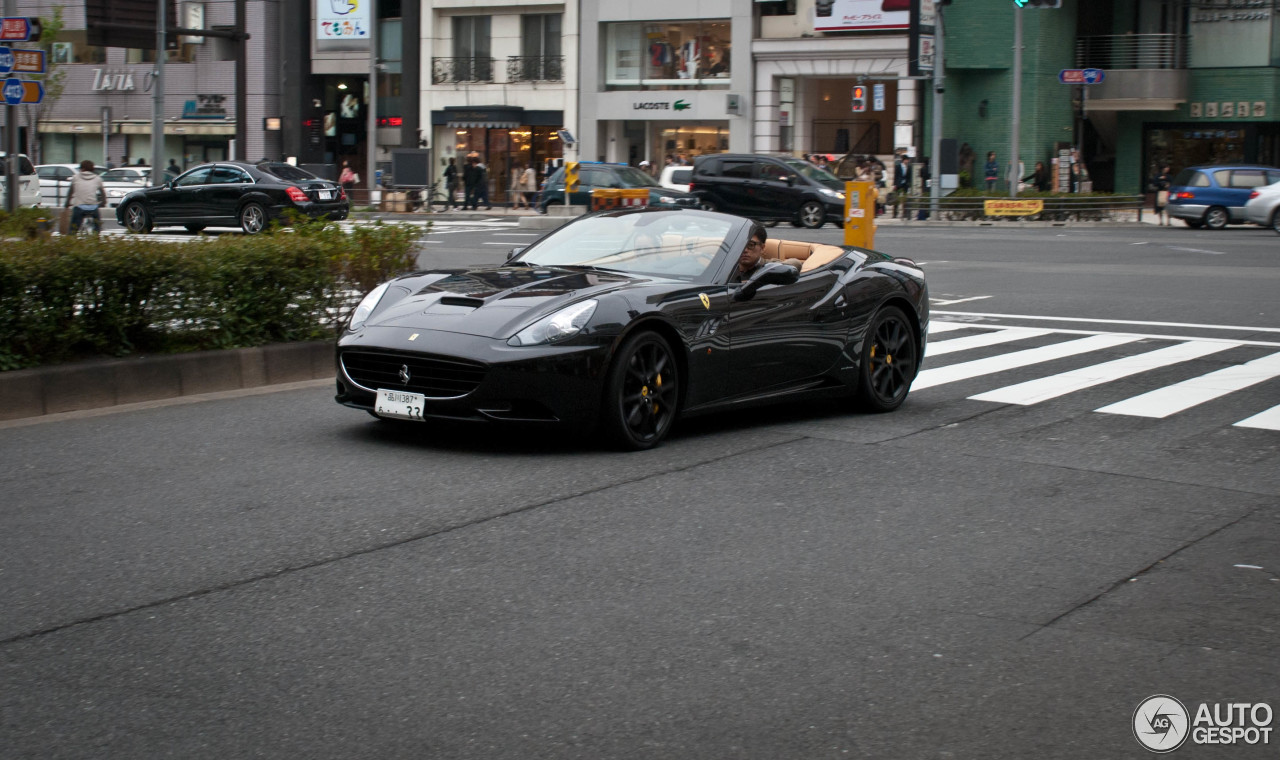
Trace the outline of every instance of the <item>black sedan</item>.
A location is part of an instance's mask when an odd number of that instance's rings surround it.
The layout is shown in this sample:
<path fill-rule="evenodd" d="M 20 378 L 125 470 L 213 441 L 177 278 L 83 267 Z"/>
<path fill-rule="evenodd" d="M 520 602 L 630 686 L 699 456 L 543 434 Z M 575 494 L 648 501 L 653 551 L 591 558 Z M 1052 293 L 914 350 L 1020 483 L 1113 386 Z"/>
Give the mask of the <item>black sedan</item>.
<path fill-rule="evenodd" d="M 158 226 L 183 226 L 191 232 L 198 232 L 210 226 L 238 226 L 251 235 L 260 232 L 272 221 L 282 219 L 289 209 L 306 216 L 340 220 L 348 216 L 350 204 L 341 186 L 290 164 L 269 162 L 254 164 L 235 162 L 219 162 L 198 166 L 160 185 L 135 191 L 124 197 L 116 209 L 117 221 L 130 232 L 145 233 Z"/>
<path fill-rule="evenodd" d="M 928 318 L 927 288 L 923 272 L 912 261 L 865 249 L 780 240 L 768 240 L 759 266 L 741 282 L 737 271 L 750 239 L 763 229 L 749 219 L 698 210 L 636 210 L 587 215 L 543 237 L 498 267 L 414 272 L 378 286 L 359 303 L 337 345 L 337 402 L 387 419 L 557 423 L 599 429 L 622 448 L 645 449 L 660 443 L 678 416 L 808 397 L 858 397 L 870 411 L 889 411 L 903 404 L 923 356 Z"/>

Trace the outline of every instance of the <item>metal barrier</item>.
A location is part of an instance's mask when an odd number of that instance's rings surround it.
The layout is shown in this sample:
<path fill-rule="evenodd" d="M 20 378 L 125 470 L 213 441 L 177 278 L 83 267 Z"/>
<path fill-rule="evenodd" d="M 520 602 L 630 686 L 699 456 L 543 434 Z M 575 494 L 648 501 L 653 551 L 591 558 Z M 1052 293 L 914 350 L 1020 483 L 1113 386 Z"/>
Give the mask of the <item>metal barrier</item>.
<path fill-rule="evenodd" d="M 1019 220 L 1060 222 L 1079 221 L 1141 221 L 1146 197 L 1139 195 L 1063 195 L 1022 197 L 1011 199 L 1006 196 L 949 196 L 939 199 L 937 206 L 937 221 L 1015 222 Z M 889 203 L 907 222 L 930 220 L 933 208 L 932 198 L 926 196 L 910 196 L 895 199 Z"/>
<path fill-rule="evenodd" d="M 647 188 L 629 188 L 625 189 L 613 188 L 598 188 L 591 191 L 591 211 L 607 210 L 617 208 L 639 208 L 648 206 L 650 194 Z"/>

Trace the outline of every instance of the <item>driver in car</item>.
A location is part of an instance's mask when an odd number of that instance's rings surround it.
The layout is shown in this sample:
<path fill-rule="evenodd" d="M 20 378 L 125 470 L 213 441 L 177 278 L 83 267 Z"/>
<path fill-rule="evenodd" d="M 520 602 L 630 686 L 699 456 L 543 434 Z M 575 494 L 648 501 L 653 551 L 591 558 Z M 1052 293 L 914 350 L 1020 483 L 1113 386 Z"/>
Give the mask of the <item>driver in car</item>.
<path fill-rule="evenodd" d="M 737 269 L 731 278 L 730 282 L 745 282 L 764 264 L 763 255 L 767 233 L 763 226 L 755 225 L 751 237 L 739 258 Z M 784 264 L 800 269 L 804 262 L 799 259 L 791 258 L 782 260 Z"/>

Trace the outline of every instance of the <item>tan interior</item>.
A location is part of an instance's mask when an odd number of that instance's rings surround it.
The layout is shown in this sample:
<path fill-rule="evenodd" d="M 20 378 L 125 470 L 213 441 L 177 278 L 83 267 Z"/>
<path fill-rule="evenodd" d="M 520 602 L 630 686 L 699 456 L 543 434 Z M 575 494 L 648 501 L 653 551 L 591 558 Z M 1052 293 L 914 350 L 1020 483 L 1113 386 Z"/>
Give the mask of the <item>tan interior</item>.
<path fill-rule="evenodd" d="M 797 259 L 802 261 L 801 272 L 807 272 L 834 261 L 844 255 L 844 249 L 838 246 L 806 242 L 775 239 L 766 239 L 763 254 L 764 259 L 784 260 L 789 259 Z"/>

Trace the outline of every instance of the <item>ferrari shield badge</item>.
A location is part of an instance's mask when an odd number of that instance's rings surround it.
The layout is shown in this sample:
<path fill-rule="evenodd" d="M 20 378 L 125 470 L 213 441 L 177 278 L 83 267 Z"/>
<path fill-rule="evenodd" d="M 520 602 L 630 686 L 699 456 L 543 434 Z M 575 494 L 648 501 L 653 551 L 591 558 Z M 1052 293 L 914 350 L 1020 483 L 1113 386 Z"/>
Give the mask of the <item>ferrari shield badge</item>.
<path fill-rule="evenodd" d="M 706 309 L 710 310 L 710 300 L 708 295 L 704 293 L 700 293 L 699 298 L 702 304 Z"/>

